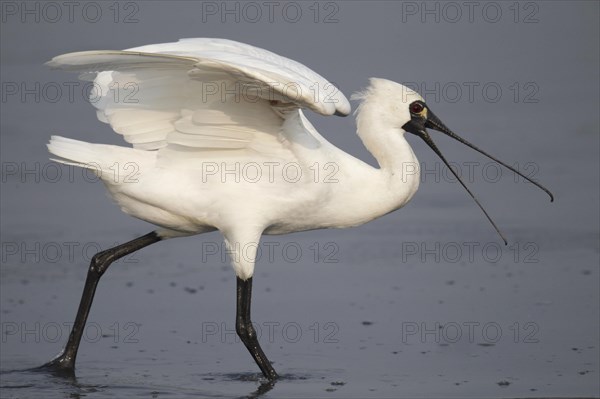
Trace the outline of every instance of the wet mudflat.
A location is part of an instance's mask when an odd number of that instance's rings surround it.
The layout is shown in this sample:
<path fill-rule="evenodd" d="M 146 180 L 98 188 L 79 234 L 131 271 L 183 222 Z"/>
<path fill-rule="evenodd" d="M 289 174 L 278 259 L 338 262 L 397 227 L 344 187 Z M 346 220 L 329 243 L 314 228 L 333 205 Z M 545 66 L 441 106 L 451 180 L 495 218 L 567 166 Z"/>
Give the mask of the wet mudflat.
<path fill-rule="evenodd" d="M 76 382 L 40 374 L 5 371 L 36 366 L 56 355 L 65 341 L 76 309 L 87 265 L 75 262 L 3 265 L 2 277 L 2 397 L 110 396 L 129 397 L 237 397 L 265 392 L 265 397 L 414 397 L 473 397 L 570 396 L 593 397 L 597 384 L 598 364 L 597 321 L 590 317 L 597 305 L 597 270 L 591 266 L 597 253 L 579 247 L 577 251 L 555 250 L 540 251 L 538 263 L 515 263 L 512 252 L 508 261 L 420 262 L 420 256 L 408 255 L 407 245 L 399 244 L 398 222 L 392 219 L 349 232 L 314 232 L 282 238 L 266 237 L 262 248 L 300 248 L 306 255 L 294 263 L 289 255 L 275 252 L 271 263 L 267 257 L 257 270 L 253 317 L 264 347 L 282 378 L 272 387 L 265 383 L 234 331 L 234 276 L 221 254 L 207 255 L 203 263 L 197 248 L 211 248 L 221 241 L 217 234 L 162 243 L 115 263 L 102 281 L 80 350 Z M 410 228 L 410 220 L 404 222 L 405 234 L 418 238 L 412 242 L 435 243 L 431 232 Z M 314 259 L 311 248 L 328 244 L 339 250 L 325 262 L 326 257 Z M 98 245 L 111 246 L 116 236 L 105 234 Z M 580 259 L 574 265 L 570 258 L 578 252 Z M 470 234 L 487 236 L 485 229 Z M 459 233 L 467 242 L 468 231 Z"/>

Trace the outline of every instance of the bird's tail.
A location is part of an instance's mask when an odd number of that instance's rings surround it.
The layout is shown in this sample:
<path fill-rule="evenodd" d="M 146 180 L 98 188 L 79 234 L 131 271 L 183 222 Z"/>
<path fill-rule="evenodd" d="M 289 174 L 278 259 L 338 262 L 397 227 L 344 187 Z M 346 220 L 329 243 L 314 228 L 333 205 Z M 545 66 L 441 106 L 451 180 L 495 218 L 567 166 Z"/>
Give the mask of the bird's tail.
<path fill-rule="evenodd" d="M 59 158 L 51 158 L 51 160 L 64 164 L 76 166 L 92 170 L 102 178 L 105 182 L 112 182 L 117 174 L 122 177 L 126 177 L 139 172 L 145 167 L 149 166 L 152 160 L 155 156 L 154 152 L 150 152 L 131 148 L 112 145 L 90 143 L 58 136 L 52 136 L 47 146 L 50 153 Z"/>

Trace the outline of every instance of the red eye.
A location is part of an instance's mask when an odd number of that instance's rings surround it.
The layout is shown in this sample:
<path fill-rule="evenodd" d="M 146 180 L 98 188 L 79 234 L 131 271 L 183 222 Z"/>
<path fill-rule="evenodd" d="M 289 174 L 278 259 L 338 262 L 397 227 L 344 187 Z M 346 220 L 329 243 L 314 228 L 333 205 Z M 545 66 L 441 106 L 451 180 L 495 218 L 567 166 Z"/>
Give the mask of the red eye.
<path fill-rule="evenodd" d="M 422 112 L 424 108 L 423 104 L 419 102 L 414 102 L 410 104 L 409 108 L 411 113 L 413 113 L 418 114 Z"/>

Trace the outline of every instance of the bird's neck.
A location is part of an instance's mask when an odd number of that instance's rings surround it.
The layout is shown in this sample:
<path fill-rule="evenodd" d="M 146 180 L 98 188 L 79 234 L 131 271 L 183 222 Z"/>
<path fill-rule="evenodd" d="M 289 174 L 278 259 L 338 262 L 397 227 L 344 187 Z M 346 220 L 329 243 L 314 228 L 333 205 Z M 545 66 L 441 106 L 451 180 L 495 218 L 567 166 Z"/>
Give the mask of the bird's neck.
<path fill-rule="evenodd" d="M 386 122 L 386 119 L 379 108 L 369 102 L 364 102 L 359 108 L 357 118 L 357 133 L 365 146 L 377 161 L 383 174 L 391 176 L 392 179 L 398 179 L 402 182 L 408 182 L 412 176 L 418 177 L 418 161 L 412 149 L 405 138 L 405 133 L 401 127 L 393 126 Z"/>
<path fill-rule="evenodd" d="M 410 200 L 417 190 L 419 185 L 419 166 L 417 158 L 405 138 L 403 130 L 386 124 L 377 117 L 377 112 L 371 112 L 368 107 L 361 106 L 357 119 L 357 133 L 365 146 L 376 159 L 380 167 L 374 168 L 361 162 L 361 166 L 356 165 L 353 174 L 349 178 L 352 182 L 352 193 L 345 193 L 344 201 L 349 212 L 354 214 L 360 224 L 386 214 L 403 206 Z"/>

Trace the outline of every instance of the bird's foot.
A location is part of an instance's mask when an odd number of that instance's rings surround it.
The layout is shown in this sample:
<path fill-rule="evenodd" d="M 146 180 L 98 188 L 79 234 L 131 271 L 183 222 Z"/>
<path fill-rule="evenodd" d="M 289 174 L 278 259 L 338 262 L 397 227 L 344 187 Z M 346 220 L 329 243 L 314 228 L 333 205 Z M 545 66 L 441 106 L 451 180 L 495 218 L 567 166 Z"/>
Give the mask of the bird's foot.
<path fill-rule="evenodd" d="M 263 374 L 263 375 L 268 381 L 274 383 L 278 378 L 279 380 L 279 376 L 277 373 L 269 363 L 269 366 L 262 370 Z"/>
<path fill-rule="evenodd" d="M 50 361 L 38 367 L 33 368 L 28 371 L 45 372 L 50 373 L 54 375 L 67 378 L 71 378 L 75 377 L 74 359 L 70 356 L 60 353 L 57 357 Z"/>

